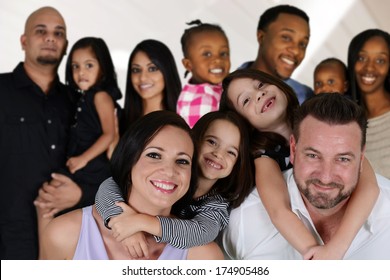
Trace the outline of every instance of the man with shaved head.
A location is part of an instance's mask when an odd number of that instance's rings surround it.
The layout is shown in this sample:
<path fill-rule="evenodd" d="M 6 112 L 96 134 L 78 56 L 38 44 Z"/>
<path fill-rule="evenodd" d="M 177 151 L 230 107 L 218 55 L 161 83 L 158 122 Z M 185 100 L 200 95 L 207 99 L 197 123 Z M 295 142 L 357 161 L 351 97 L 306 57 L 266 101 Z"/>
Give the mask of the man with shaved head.
<path fill-rule="evenodd" d="M 43 7 L 32 13 L 26 21 L 24 33 L 21 37 L 21 42 L 22 48 L 25 52 L 25 62 L 24 66 L 28 73 L 35 71 L 33 69 L 40 71 L 48 71 L 49 77 L 53 80 L 53 75 L 56 76 L 57 69 L 65 53 L 67 45 L 66 30 L 66 26 L 64 20 L 59 12 L 53 8 L 49 7 Z"/>
<path fill-rule="evenodd" d="M 12 72 L 0 74 L 0 176 L 1 180 L 0 189 L 0 259 L 38 259 L 38 243 L 36 219 L 36 211 L 33 203 L 43 182 L 51 180 L 51 174 L 63 166 L 65 160 L 68 130 L 73 114 L 72 104 L 64 85 L 60 82 L 57 71 L 67 47 L 66 25 L 62 16 L 57 10 L 51 7 L 43 7 L 33 12 L 27 19 L 24 32 L 20 39 L 22 49 L 25 54 L 24 62 L 20 62 Z"/>

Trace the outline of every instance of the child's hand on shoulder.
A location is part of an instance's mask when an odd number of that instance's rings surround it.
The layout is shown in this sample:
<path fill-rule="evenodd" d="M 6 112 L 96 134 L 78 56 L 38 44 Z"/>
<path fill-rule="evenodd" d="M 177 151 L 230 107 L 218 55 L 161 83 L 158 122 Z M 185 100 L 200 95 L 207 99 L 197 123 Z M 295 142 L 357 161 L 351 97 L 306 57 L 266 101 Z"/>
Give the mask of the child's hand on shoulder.
<path fill-rule="evenodd" d="M 122 242 L 126 238 L 127 238 L 140 231 L 137 226 L 139 223 L 137 218 L 138 214 L 129 206 L 123 202 L 116 202 L 115 204 L 119 206 L 123 209 L 123 212 L 117 216 L 111 218 L 108 224 L 112 231 L 113 236 L 118 242 Z"/>
<path fill-rule="evenodd" d="M 149 253 L 148 244 L 144 234 L 141 232 L 139 232 L 125 239 L 121 242 L 124 247 L 125 247 L 132 258 L 137 259 L 145 258 L 148 259 L 149 257 Z"/>

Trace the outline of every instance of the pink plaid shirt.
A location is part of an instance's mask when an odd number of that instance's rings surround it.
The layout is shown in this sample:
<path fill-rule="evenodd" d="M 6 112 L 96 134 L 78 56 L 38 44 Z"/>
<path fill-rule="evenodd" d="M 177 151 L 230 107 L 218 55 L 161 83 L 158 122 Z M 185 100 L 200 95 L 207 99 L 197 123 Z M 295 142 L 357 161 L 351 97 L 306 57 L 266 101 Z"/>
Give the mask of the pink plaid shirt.
<path fill-rule="evenodd" d="M 199 119 L 205 114 L 212 111 L 217 111 L 219 108 L 219 104 L 222 92 L 222 84 L 215 85 L 204 83 L 202 84 L 186 84 L 183 88 L 179 96 L 177 104 L 177 113 L 182 116 L 191 128 L 192 128 Z"/>

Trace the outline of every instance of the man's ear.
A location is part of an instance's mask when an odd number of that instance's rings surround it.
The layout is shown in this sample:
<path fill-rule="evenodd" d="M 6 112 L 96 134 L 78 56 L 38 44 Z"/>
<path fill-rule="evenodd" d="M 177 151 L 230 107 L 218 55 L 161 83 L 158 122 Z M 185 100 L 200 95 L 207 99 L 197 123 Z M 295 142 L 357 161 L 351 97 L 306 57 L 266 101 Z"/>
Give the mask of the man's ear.
<path fill-rule="evenodd" d="M 192 64 L 190 60 L 186 58 L 183 58 L 182 61 L 182 63 L 186 70 L 190 72 L 192 71 Z"/>
<path fill-rule="evenodd" d="M 26 38 L 25 34 L 22 34 L 20 38 L 20 42 L 21 44 L 22 50 L 25 50 L 26 42 Z"/>
<path fill-rule="evenodd" d="M 290 160 L 291 164 L 295 165 L 294 164 L 295 155 L 296 149 L 296 141 L 294 135 L 292 135 L 294 134 L 290 135 Z"/>
<path fill-rule="evenodd" d="M 263 40 L 265 35 L 265 32 L 262 30 L 258 30 L 257 33 L 257 40 L 260 46 L 261 45 L 262 45 Z"/>

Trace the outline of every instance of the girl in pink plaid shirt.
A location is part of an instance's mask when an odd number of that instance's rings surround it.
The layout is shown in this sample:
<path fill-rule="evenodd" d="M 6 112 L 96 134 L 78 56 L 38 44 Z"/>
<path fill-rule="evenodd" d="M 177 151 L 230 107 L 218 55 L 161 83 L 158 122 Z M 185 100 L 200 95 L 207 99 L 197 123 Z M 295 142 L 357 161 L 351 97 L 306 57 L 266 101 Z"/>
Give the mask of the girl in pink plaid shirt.
<path fill-rule="evenodd" d="M 221 83 L 224 77 L 229 74 L 230 67 L 229 44 L 227 36 L 220 26 L 206 23 L 202 23 L 198 20 L 188 23 L 188 25 L 196 25 L 184 31 L 181 39 L 181 43 L 184 57 L 182 62 L 186 70 L 185 78 L 189 72 L 192 75 L 188 82 L 183 88 L 180 94 L 177 104 L 177 113 L 183 117 L 189 125 L 191 129 L 201 116 L 209 112 L 218 110 L 222 89 Z"/>

